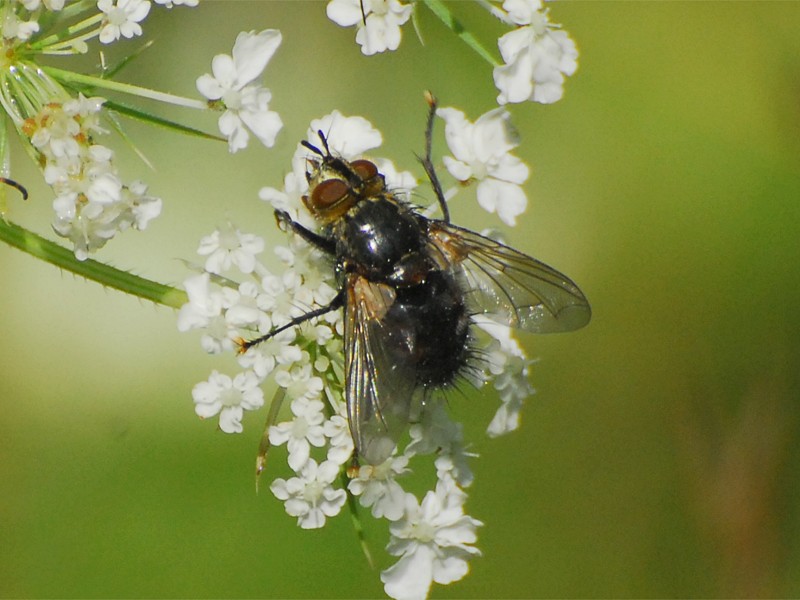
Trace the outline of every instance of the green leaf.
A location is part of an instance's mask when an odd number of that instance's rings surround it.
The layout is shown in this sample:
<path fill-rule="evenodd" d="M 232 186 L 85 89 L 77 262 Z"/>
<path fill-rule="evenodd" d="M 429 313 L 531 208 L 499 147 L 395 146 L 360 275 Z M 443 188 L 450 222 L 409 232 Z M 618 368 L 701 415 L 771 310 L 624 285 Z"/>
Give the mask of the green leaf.
<path fill-rule="evenodd" d="M 468 31 L 464 27 L 452 14 L 445 4 L 440 0 L 421 0 L 422 3 L 446 26 L 474 51 L 491 65 L 495 67 L 501 65 L 493 55 Z"/>
<path fill-rule="evenodd" d="M 142 121 L 149 124 L 162 127 L 173 131 L 206 139 L 227 142 L 227 138 L 205 132 L 147 112 L 141 109 L 111 100 L 105 100 L 103 107 L 122 115 Z"/>

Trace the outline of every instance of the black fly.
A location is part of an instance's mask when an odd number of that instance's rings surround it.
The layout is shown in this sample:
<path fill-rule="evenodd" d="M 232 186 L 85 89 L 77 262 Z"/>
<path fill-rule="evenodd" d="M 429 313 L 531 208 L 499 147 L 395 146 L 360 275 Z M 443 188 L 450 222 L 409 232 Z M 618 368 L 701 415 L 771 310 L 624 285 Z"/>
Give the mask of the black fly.
<path fill-rule="evenodd" d="M 286 329 L 339 308 L 344 308 L 345 399 L 357 457 L 370 464 L 379 464 L 389 457 L 408 424 L 414 392 L 441 388 L 451 384 L 468 363 L 471 314 L 484 313 L 515 328 L 536 333 L 564 332 L 579 329 L 588 323 L 592 313 L 584 294 L 568 277 L 533 258 L 472 231 L 451 224 L 445 199 L 431 160 L 431 141 L 436 102 L 428 95 L 429 109 L 426 131 L 426 155 L 421 160 L 445 217 L 429 220 L 390 192 L 375 164 L 365 159 L 348 161 L 331 154 L 325 136 L 320 131 L 321 149 L 304 140 L 302 144 L 313 153 L 307 174 L 309 192 L 302 202 L 322 226 L 320 234 L 309 230 L 282 211 L 275 211 L 278 222 L 334 258 L 339 292 L 331 303 L 310 311 L 260 338 L 240 342 L 242 352 Z"/>

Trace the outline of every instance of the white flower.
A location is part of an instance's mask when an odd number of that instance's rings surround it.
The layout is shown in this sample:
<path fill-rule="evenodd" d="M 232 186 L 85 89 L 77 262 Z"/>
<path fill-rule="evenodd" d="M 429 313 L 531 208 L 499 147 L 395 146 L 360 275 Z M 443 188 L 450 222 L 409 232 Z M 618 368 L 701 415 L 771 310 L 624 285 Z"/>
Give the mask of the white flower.
<path fill-rule="evenodd" d="M 520 27 L 502 36 L 497 42 L 505 64 L 494 68 L 494 82 L 500 93 L 497 99 L 499 104 L 523 102 L 529 100 L 546 104 L 558 101 L 563 95 L 563 85 L 565 77 L 573 74 L 577 68 L 578 52 L 574 42 L 568 35 L 549 22 L 547 10 L 543 8 L 542 0 L 506 0 L 503 5 L 510 19 Z"/>
<path fill-rule="evenodd" d="M 467 461 L 475 455 L 467 451 L 463 439 L 463 425 L 452 420 L 447 413 L 446 407 L 441 403 L 431 403 L 426 405 L 419 418 L 418 422 L 411 426 L 410 431 L 411 440 L 404 450 L 406 456 L 430 454 L 434 452 L 438 454 L 435 462 L 438 479 L 452 478 L 462 487 L 468 487 L 473 482 L 473 474 Z"/>
<path fill-rule="evenodd" d="M 332 153 L 347 160 L 359 158 L 369 150 L 379 147 L 382 143 L 382 134 L 368 120 L 360 116 L 344 116 L 338 109 L 320 118 L 312 120 L 306 134 L 306 139 L 322 150 L 322 144 L 318 132 L 323 131 Z M 293 170 L 297 176 L 304 180 L 308 165 L 309 150 L 299 144 L 293 160 Z M 316 159 L 320 157 L 311 156 Z"/>
<path fill-rule="evenodd" d="M 487 429 L 487 434 L 491 437 L 498 437 L 518 428 L 521 409 L 524 401 L 535 393 L 534 388 L 530 385 L 528 368 L 531 361 L 512 356 L 508 359 L 502 372 L 494 379 L 494 387 L 498 391 L 502 403 Z"/>
<path fill-rule="evenodd" d="M 200 93 L 211 101 L 221 100 L 226 109 L 219 119 L 220 131 L 228 138 L 230 153 L 245 148 L 249 139 L 248 128 L 266 147 L 271 147 L 283 124 L 278 114 L 267 107 L 272 96 L 269 90 L 252 82 L 259 77 L 281 43 L 281 33 L 276 30 L 266 30 L 259 33 L 243 32 L 238 35 L 231 56 L 223 54 L 215 56 L 212 62 L 213 75 L 205 74 L 198 78 L 196 84 Z"/>
<path fill-rule="evenodd" d="M 342 465 L 349 461 L 352 456 L 354 449 L 354 444 L 348 421 L 346 414 L 346 406 L 344 402 L 335 402 L 337 412 L 330 419 L 326 420 L 323 426 L 324 434 L 330 440 L 327 455 L 328 460 L 336 463 Z"/>
<path fill-rule="evenodd" d="M 139 23 L 148 15 L 151 3 L 147 0 L 98 0 L 97 5 L 98 9 L 107 15 L 100 33 L 99 39 L 101 43 L 107 44 L 119 39 L 120 37 L 131 38 L 142 34 L 142 29 Z"/>
<path fill-rule="evenodd" d="M 62 9 L 66 0 L 43 0 L 43 3 L 46 8 L 52 11 L 58 11 Z M 22 3 L 28 11 L 33 11 L 39 8 L 42 3 L 40 0 L 22 0 Z"/>
<path fill-rule="evenodd" d="M 161 199 L 147 194 L 148 186 L 140 180 L 136 180 L 122 189 L 122 201 L 129 209 L 131 220 L 131 224 L 137 229 L 142 230 L 146 228 L 150 221 L 160 215 L 163 203 Z"/>
<path fill-rule="evenodd" d="M 484 351 L 489 371 L 494 380 L 493 385 L 498 392 L 502 403 L 487 429 L 487 434 L 491 437 L 497 437 L 517 429 L 519 425 L 520 412 L 524 401 L 535 392 L 529 381 L 528 368 L 532 361 L 528 359 L 517 341 L 513 336 L 511 328 L 494 321 L 486 315 L 473 315 L 472 319 L 478 326 L 492 336 L 493 344 Z"/>
<path fill-rule="evenodd" d="M 409 428 L 411 440 L 404 450 L 405 456 L 424 455 L 448 449 L 462 440 L 461 426 L 450 419 L 445 406 L 440 402 L 432 402 L 426 404 L 417 422 Z"/>
<path fill-rule="evenodd" d="M 236 291 L 222 288 L 215 284 L 211 284 L 209 273 L 203 273 L 189 277 L 185 280 L 183 285 L 188 297 L 188 302 L 182 306 L 178 313 L 177 326 L 179 331 L 187 331 L 193 329 L 205 329 L 205 333 L 201 339 L 201 345 L 205 351 L 211 354 L 217 354 L 225 350 L 233 350 L 235 346 L 233 341 L 236 336 L 236 331 L 225 318 L 223 311 L 236 300 Z"/>
<path fill-rule="evenodd" d="M 361 505 L 365 507 L 372 507 L 372 515 L 376 518 L 385 518 L 390 521 L 396 521 L 403 516 L 405 508 L 405 492 L 395 480 L 397 476 L 407 473 L 408 456 L 393 456 L 379 465 L 365 465 L 360 467 L 357 474 L 348 485 L 349 490 L 354 496 L 359 496 Z"/>
<path fill-rule="evenodd" d="M 402 200 L 407 202 L 411 202 L 412 194 L 413 190 L 418 186 L 418 182 L 415 176 L 409 171 L 398 171 L 396 167 L 392 161 L 385 159 L 378 158 L 373 161 L 378 168 L 378 170 L 384 177 L 387 189 L 391 191 Z"/>
<path fill-rule="evenodd" d="M 323 427 L 324 416 L 323 412 L 324 404 L 318 400 L 312 400 L 305 397 L 298 397 L 291 402 L 291 410 L 295 416 L 292 421 L 279 423 L 270 427 L 269 435 L 270 443 L 277 446 L 288 442 L 287 446 L 289 455 L 288 460 L 289 466 L 296 472 L 303 468 L 310 459 L 310 445 L 317 447 L 323 446 L 325 442 Z"/>
<path fill-rule="evenodd" d="M 242 273 L 250 273 L 254 270 L 256 262 L 256 255 L 264 251 L 264 240 L 257 235 L 241 232 L 230 223 L 216 230 L 210 235 L 202 238 L 197 253 L 202 256 L 207 256 L 204 267 L 206 271 L 216 274 L 226 273 L 234 264 Z"/>
<path fill-rule="evenodd" d="M 403 3 L 398 0 L 330 0 L 326 10 L 328 18 L 343 27 L 357 26 L 356 42 L 361 46 L 362 54 L 371 55 L 389 50 L 393 51 L 397 49 L 401 40 L 401 31 L 400 26 L 408 21 L 413 11 L 413 5 Z"/>
<path fill-rule="evenodd" d="M 314 459 L 310 459 L 302 469 L 299 477 L 294 477 L 288 480 L 278 478 L 271 484 L 270 489 L 277 498 L 285 502 L 285 510 L 289 515 L 297 517 L 299 526 L 305 529 L 319 528 L 325 525 L 326 517 L 332 517 L 339 513 L 346 500 L 346 492 L 342 489 L 335 489 L 331 484 L 338 478 L 340 466 L 327 460 L 318 465 Z"/>
<path fill-rule="evenodd" d="M 199 383 L 192 390 L 196 414 L 204 419 L 214 416 L 219 413 L 219 428 L 226 433 L 240 433 L 243 429 L 241 422 L 244 410 L 255 410 L 263 406 L 263 392 L 259 386 L 260 382 L 258 378 L 254 373 L 249 371 L 240 373 L 233 378 L 214 370 L 207 381 Z"/>
<path fill-rule="evenodd" d="M 195 7 L 199 4 L 199 0 L 153 0 L 158 4 L 163 5 L 171 9 L 175 5 L 183 5 L 191 7 Z"/>
<path fill-rule="evenodd" d="M 274 371 L 277 365 L 288 366 L 303 359 L 303 354 L 301 350 L 296 344 L 296 328 L 290 328 L 249 349 L 237 358 L 241 367 L 252 368 L 259 377 L 265 377 Z M 267 333 L 273 329 L 271 320 L 267 317 L 264 321 L 265 325 L 258 328 L 259 332 Z"/>
<path fill-rule="evenodd" d="M 434 491 L 428 491 L 420 505 L 412 494 L 406 494 L 405 513 L 402 519 L 391 524 L 390 530 L 392 539 L 387 547 L 388 553 L 401 557 L 399 561 L 381 573 L 385 591 L 390 597 L 399 599 L 427 598 L 431 583 L 448 584 L 463 578 L 469 571 L 468 559 L 481 553 L 473 544 L 477 538 L 476 531 L 481 522 L 464 514 L 463 510 L 466 494 L 458 488 L 452 480 L 439 480 Z"/>
<path fill-rule="evenodd" d="M 76 258 L 84 261 L 89 253 L 101 247 L 118 232 L 128 228 L 145 229 L 150 221 L 161 213 L 162 199 L 147 194 L 147 186 L 139 180 L 126 185 L 121 179 L 114 163 L 114 151 L 93 141 L 96 135 L 105 133 L 99 122 L 101 108 L 105 100 L 98 97 L 87 98 L 80 93 L 79 96 L 62 102 L 50 101 L 33 117 L 26 119 L 23 130 L 41 156 L 45 181 L 52 186 L 55 196 L 53 207 L 55 214 L 53 229 L 59 235 L 72 241 Z"/>
<path fill-rule="evenodd" d="M 2 37 L 8 40 L 15 39 L 20 42 L 24 42 L 30 39 L 30 37 L 39 31 L 40 27 L 37 21 L 33 20 L 29 21 L 21 21 L 14 12 L 4 11 L 5 13 L 0 24 L 2 28 Z"/>
<path fill-rule="evenodd" d="M 507 225 L 515 225 L 516 219 L 527 207 L 527 199 L 520 185 L 527 180 L 529 173 L 528 167 L 517 157 L 511 155 L 510 151 L 518 145 L 519 138 L 510 121 L 510 114 L 503 108 L 494 109 L 479 117 L 474 124 L 467 120 L 463 112 L 453 108 L 439 108 L 436 114 L 446 121 L 445 133 L 448 145 L 454 157 L 443 156 L 444 164 L 452 176 L 461 181 L 478 180 L 477 198 L 479 203 L 485 210 L 496 213 Z"/>

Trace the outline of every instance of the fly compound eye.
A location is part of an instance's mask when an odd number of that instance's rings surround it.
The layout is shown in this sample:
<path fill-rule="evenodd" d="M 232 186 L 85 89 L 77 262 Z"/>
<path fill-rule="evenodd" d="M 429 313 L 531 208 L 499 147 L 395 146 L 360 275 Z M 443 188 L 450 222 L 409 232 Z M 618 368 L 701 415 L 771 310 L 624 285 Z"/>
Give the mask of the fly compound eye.
<path fill-rule="evenodd" d="M 311 196 L 311 202 L 315 209 L 319 211 L 325 211 L 337 205 L 350 194 L 350 189 L 346 182 L 339 179 L 328 179 L 318 184 L 314 189 Z"/>
<path fill-rule="evenodd" d="M 350 166 L 355 173 L 364 181 L 369 181 L 378 174 L 378 168 L 374 163 L 368 160 L 361 159 L 351 162 Z"/>

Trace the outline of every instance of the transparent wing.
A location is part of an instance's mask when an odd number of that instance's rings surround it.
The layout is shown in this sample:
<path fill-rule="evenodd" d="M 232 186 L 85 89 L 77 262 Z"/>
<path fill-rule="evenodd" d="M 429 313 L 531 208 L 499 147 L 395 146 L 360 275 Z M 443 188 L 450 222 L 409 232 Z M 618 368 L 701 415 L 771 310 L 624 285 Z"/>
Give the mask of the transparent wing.
<path fill-rule="evenodd" d="M 587 300 L 577 285 L 566 276 L 536 259 L 472 231 L 441 221 L 431 221 L 429 225 L 431 253 L 443 266 L 449 264 L 460 270 L 466 282 L 470 300 L 479 312 L 489 314 L 513 327 L 536 333 L 566 332 L 581 328 L 591 320 L 591 309 Z"/>
<path fill-rule="evenodd" d="M 380 464 L 390 456 L 407 425 L 416 379 L 415 367 L 410 355 L 413 344 L 408 338 L 409 331 L 397 325 L 390 326 L 383 319 L 395 301 L 394 291 L 388 286 L 371 283 L 353 274 L 348 281 L 345 309 L 345 369 L 346 373 L 345 392 L 349 421 L 358 456 L 367 464 Z"/>

